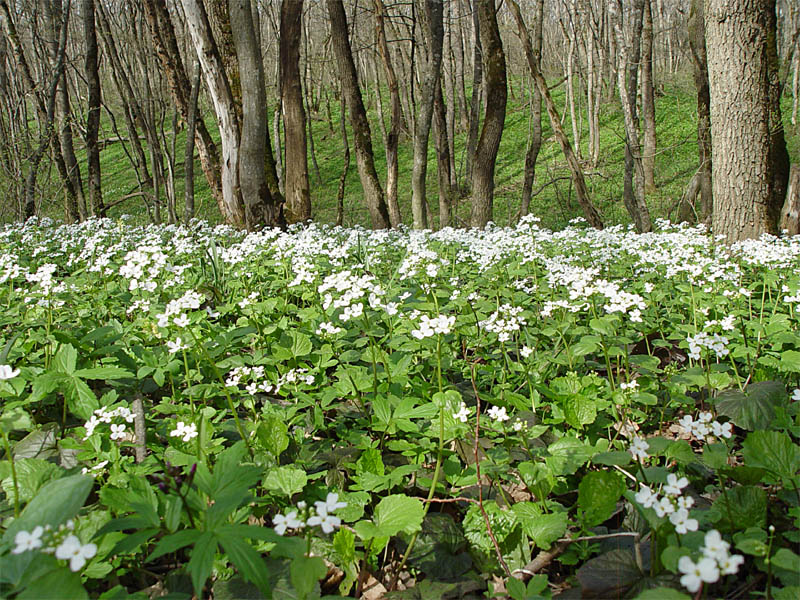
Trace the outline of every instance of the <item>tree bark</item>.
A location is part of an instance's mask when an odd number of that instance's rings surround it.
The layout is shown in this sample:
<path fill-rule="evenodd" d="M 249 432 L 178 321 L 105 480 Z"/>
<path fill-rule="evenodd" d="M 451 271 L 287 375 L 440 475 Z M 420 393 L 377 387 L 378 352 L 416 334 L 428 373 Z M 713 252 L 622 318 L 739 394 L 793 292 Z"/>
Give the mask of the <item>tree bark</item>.
<path fill-rule="evenodd" d="M 437 157 L 437 165 L 439 200 L 439 228 L 449 227 L 451 219 L 451 207 L 453 195 L 450 146 L 448 136 L 448 128 L 447 117 L 441 85 L 438 85 L 435 89 L 434 116 L 434 125 L 435 145 Z"/>
<path fill-rule="evenodd" d="M 184 168 L 185 187 L 184 192 L 184 223 L 187 224 L 194 218 L 195 214 L 194 179 L 194 161 L 196 118 L 198 107 L 199 91 L 201 83 L 202 74 L 200 62 L 197 60 L 194 74 L 187 118 L 187 127 L 185 147 Z"/>
<path fill-rule="evenodd" d="M 520 212 L 521 216 L 526 216 L 529 212 L 533 184 L 535 179 L 536 164 L 542 143 L 542 95 L 538 85 L 534 84 L 531 96 L 532 109 L 532 127 L 530 143 L 526 154 L 522 195 Z M 543 38 L 544 0 L 537 0 L 535 7 L 534 37 L 532 45 L 533 58 L 539 71 L 541 71 L 541 57 Z"/>
<path fill-rule="evenodd" d="M 472 186 L 472 178 L 474 159 L 480 128 L 481 101 L 483 94 L 483 63 L 480 30 L 480 23 L 476 6 L 477 0 L 473 0 L 472 15 L 474 40 L 473 41 L 473 68 L 472 87 L 470 103 L 470 110 L 468 120 L 468 132 L 466 150 L 465 149 L 466 159 L 465 175 L 468 185 Z"/>
<path fill-rule="evenodd" d="M 415 121 L 415 129 L 413 149 L 412 184 L 412 206 L 413 228 L 423 229 L 428 227 L 425 210 L 427 200 L 426 195 L 426 181 L 428 158 L 428 149 L 436 92 L 437 87 L 441 96 L 440 84 L 443 44 L 443 7 L 440 0 L 425 0 L 425 20 L 423 37 L 426 41 L 427 57 L 423 79 L 420 90 L 420 108 Z"/>
<path fill-rule="evenodd" d="M 95 11 L 94 0 L 82 0 L 82 12 L 84 35 L 86 45 L 85 66 L 85 76 L 87 81 L 88 105 L 86 132 L 87 164 L 87 179 L 89 204 L 94 215 L 104 217 L 105 213 L 101 185 L 100 150 L 98 139 L 100 122 L 101 90 L 99 75 L 97 39 L 95 25 Z"/>
<path fill-rule="evenodd" d="M 652 0 L 644 0 L 644 9 L 642 35 L 641 84 L 641 100 L 643 128 L 643 137 L 642 158 L 645 190 L 652 192 L 656 189 L 654 176 L 655 172 L 656 136 L 655 111 L 655 93 L 653 77 L 653 35 Z"/>
<path fill-rule="evenodd" d="M 476 0 L 480 26 L 481 43 L 483 54 L 483 68 L 485 73 L 486 105 L 483 127 L 475 152 L 472 177 L 472 207 L 470 221 L 472 227 L 483 228 L 492 219 L 493 211 L 494 176 L 497 154 L 503 130 L 506 111 L 507 96 L 506 61 L 497 21 L 494 0 Z"/>
<path fill-rule="evenodd" d="M 777 201 L 776 189 L 781 188 L 774 158 L 778 152 L 772 145 L 778 142 L 771 127 L 777 125 L 772 116 L 771 72 L 775 66 L 770 59 L 770 39 L 775 40 L 775 0 L 706 0 L 705 9 L 706 42 L 711 102 L 712 166 L 713 194 L 713 231 L 730 242 L 757 237 L 764 233 L 777 233 L 778 217 L 784 200 Z"/>
<path fill-rule="evenodd" d="M 530 70 L 545 103 L 552 129 L 565 157 L 571 172 L 577 200 L 583 211 L 587 221 L 592 227 L 603 229 L 603 223 L 599 213 L 591 202 L 582 169 L 574 153 L 562 126 L 558 112 L 548 88 L 547 83 L 536 61 L 532 43 L 518 4 L 515 0 L 508 0 L 508 4 L 516 21 L 520 38 L 521 38 Z"/>
<path fill-rule="evenodd" d="M 281 87 L 284 116 L 285 154 L 285 169 L 284 192 L 286 201 L 285 214 L 288 223 L 303 222 L 311 219 L 311 202 L 309 184 L 306 135 L 305 129 L 306 117 L 300 77 L 299 60 L 302 29 L 303 0 L 283 0 L 281 5 L 280 44 Z"/>
<path fill-rule="evenodd" d="M 326 0 L 330 22 L 332 43 L 340 75 L 344 97 L 347 101 L 354 140 L 354 146 L 359 174 L 364 194 L 364 199 L 370 214 L 373 228 L 386 228 L 390 226 L 390 221 L 383 190 L 379 181 L 375 167 L 370 128 L 363 102 L 349 40 L 347 21 L 342 0 Z"/>
<path fill-rule="evenodd" d="M 712 197 L 712 152 L 709 83 L 705 36 L 703 0 L 692 0 L 688 24 L 689 40 L 693 63 L 693 70 L 694 80 L 697 92 L 697 133 L 699 160 L 698 176 L 699 182 L 700 207 L 696 212 L 699 219 L 704 222 L 711 216 L 713 204 Z M 692 203 L 695 198 L 687 198 Z"/>

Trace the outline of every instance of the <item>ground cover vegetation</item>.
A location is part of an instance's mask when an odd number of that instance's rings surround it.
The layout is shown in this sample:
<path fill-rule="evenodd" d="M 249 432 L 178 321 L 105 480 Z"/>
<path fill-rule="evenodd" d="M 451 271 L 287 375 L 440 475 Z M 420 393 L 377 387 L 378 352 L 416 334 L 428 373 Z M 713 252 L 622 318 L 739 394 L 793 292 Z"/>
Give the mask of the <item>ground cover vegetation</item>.
<path fill-rule="evenodd" d="M 597 230 L 578 222 L 555 233 L 528 216 L 513 228 L 369 231 L 320 225 L 247 233 L 225 226 L 140 226 L 107 219 L 62 226 L 45 221 L 8 225 L 0 232 L 0 412 L 2 513 L 0 596 L 16 598 L 104 598 L 315 598 L 324 597 L 460 598 L 643 597 L 798 597 L 800 421 L 800 240 L 768 236 L 724 246 L 704 228 L 658 222 L 656 232 L 640 235 L 620 226 Z"/>

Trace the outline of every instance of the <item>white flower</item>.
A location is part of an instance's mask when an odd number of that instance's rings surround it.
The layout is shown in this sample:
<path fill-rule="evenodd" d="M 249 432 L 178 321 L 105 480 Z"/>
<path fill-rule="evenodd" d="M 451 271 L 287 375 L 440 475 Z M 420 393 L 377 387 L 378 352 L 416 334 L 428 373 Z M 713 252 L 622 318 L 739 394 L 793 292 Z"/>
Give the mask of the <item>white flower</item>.
<path fill-rule="evenodd" d="M 659 518 L 672 514 L 675 510 L 675 506 L 671 498 L 667 497 L 662 497 L 658 502 L 654 503 L 653 508 Z"/>
<path fill-rule="evenodd" d="M 324 533 L 331 533 L 333 530 L 341 525 L 341 519 L 328 513 L 324 505 L 318 506 L 322 503 L 315 503 L 318 513 L 319 514 L 313 516 L 308 519 L 307 524 L 310 526 L 320 525 Z M 321 507 L 324 510 L 320 510 Z"/>
<path fill-rule="evenodd" d="M 510 418 L 508 415 L 505 407 L 492 406 L 488 411 L 488 416 L 494 420 L 500 422 L 508 421 Z"/>
<path fill-rule="evenodd" d="M 720 423 L 717 421 L 713 421 L 711 424 L 713 434 L 717 437 L 720 438 L 730 439 L 732 436 L 732 426 L 730 422 Z"/>
<path fill-rule="evenodd" d="M 635 459 L 642 460 L 649 458 L 647 452 L 649 445 L 644 439 L 639 436 L 635 436 L 632 441 L 630 446 L 628 450 Z"/>
<path fill-rule="evenodd" d="M 176 339 L 174 342 L 168 340 L 166 343 L 169 353 L 172 354 L 176 353 L 180 351 L 185 350 L 190 347 L 182 341 L 181 337 L 176 337 Z"/>
<path fill-rule="evenodd" d="M 315 506 L 318 512 L 324 511 L 327 512 L 333 512 L 341 508 L 346 508 L 348 504 L 345 502 L 339 501 L 339 493 L 329 492 L 324 502 L 316 501 Z M 324 509 L 320 508 L 324 506 Z"/>
<path fill-rule="evenodd" d="M 17 545 L 12 552 L 12 554 L 19 554 L 29 550 L 33 550 L 42 546 L 42 542 L 41 538 L 44 531 L 42 526 L 36 526 L 32 532 L 23 531 L 19 531 L 16 535 L 14 540 Z"/>
<path fill-rule="evenodd" d="M 124 424 L 111 424 L 111 431 L 110 438 L 113 440 L 119 440 L 124 439 L 126 435 L 125 433 L 126 425 Z"/>
<path fill-rule="evenodd" d="M 680 580 L 681 584 L 688 590 L 693 593 L 699 590 L 703 582 L 710 583 L 716 582 L 719 577 L 719 570 L 715 561 L 708 558 L 702 558 L 697 564 L 688 556 L 683 556 L 679 559 L 678 566 L 679 571 L 684 574 Z"/>
<path fill-rule="evenodd" d="M 185 443 L 198 436 L 197 426 L 192 423 L 186 424 L 182 421 L 180 421 L 176 424 L 176 428 L 170 432 L 170 437 L 180 437 Z"/>
<path fill-rule="evenodd" d="M 460 422 L 465 423 L 468 421 L 470 414 L 470 410 L 463 401 L 458 412 L 453 414 L 453 417 L 457 420 L 462 421 Z"/>
<path fill-rule="evenodd" d="M 287 529 L 298 529 L 304 527 L 305 523 L 301 520 L 297 518 L 297 510 L 292 510 L 286 515 L 278 514 L 273 517 L 274 529 L 277 534 L 283 536 Z"/>
<path fill-rule="evenodd" d="M 652 491 L 650 487 L 640 483 L 640 490 L 635 495 L 635 500 L 645 508 L 653 507 L 656 502 L 658 502 L 658 495 Z"/>
<path fill-rule="evenodd" d="M 527 346 L 523 346 L 520 350 L 520 353 L 523 358 L 526 359 L 533 353 L 533 349 Z"/>
<path fill-rule="evenodd" d="M 631 391 L 635 391 L 639 386 L 638 382 L 635 380 L 630 381 L 632 382 L 626 383 L 624 382 L 620 383 L 620 389 L 625 391 L 627 390 Z"/>
<path fill-rule="evenodd" d="M 718 558 L 718 564 L 721 574 L 725 575 L 737 573 L 739 568 L 744 562 L 744 557 L 741 555 L 730 555 L 723 558 Z"/>
<path fill-rule="evenodd" d="M 667 483 L 663 489 L 664 493 L 671 496 L 680 496 L 682 493 L 682 489 L 688 485 L 688 479 L 685 477 L 678 478 L 675 474 L 671 473 L 667 477 Z"/>
<path fill-rule="evenodd" d="M 684 534 L 690 531 L 697 531 L 699 523 L 696 519 L 689 518 L 689 511 L 683 508 L 679 508 L 678 510 L 669 515 L 669 520 L 675 527 L 676 534 Z"/>
<path fill-rule="evenodd" d="M 703 553 L 706 557 L 718 560 L 727 557 L 730 544 L 723 539 L 717 530 L 710 530 L 705 536 L 704 545 L 702 549 Z"/>
<path fill-rule="evenodd" d="M 95 556 L 98 547 L 92 543 L 82 545 L 79 539 L 74 535 L 70 535 L 55 549 L 55 558 L 70 561 L 70 569 L 73 571 L 78 571 L 84 566 L 87 560 Z"/>
<path fill-rule="evenodd" d="M 177 317 L 173 319 L 174 324 L 180 327 L 187 327 L 190 323 L 188 316 L 186 314 L 182 314 Z"/>
<path fill-rule="evenodd" d="M 795 388 L 792 395 L 791 400 L 800 402 L 800 388 Z"/>
<path fill-rule="evenodd" d="M 7 380 L 11 379 L 15 377 L 20 373 L 20 369 L 12 369 L 11 365 L 2 364 L 0 367 L 0 380 Z"/>

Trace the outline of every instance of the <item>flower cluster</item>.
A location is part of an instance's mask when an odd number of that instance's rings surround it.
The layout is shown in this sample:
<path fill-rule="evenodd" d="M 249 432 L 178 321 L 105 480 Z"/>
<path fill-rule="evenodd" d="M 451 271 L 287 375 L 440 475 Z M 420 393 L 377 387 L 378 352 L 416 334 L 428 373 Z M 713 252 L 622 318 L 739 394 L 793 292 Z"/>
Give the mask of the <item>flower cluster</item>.
<path fill-rule="evenodd" d="M 689 556 L 683 556 L 679 559 L 678 568 L 682 574 L 680 582 L 688 591 L 695 593 L 700 589 L 703 583 L 714 583 L 718 581 L 721 575 L 733 574 L 737 573 L 739 568 L 744 562 L 744 556 L 729 553 L 730 544 L 723 539 L 717 530 L 712 530 L 705 533 L 704 544 L 701 550 L 703 556 L 696 562 Z"/>
<path fill-rule="evenodd" d="M 443 335 L 451 332 L 455 322 L 455 316 L 440 315 L 436 317 L 431 318 L 423 314 L 420 318 L 418 329 L 413 330 L 411 333 L 412 336 L 419 340 L 439 334 Z"/>
<path fill-rule="evenodd" d="M 732 424 L 728 422 L 721 423 L 713 419 L 712 413 L 708 412 L 700 412 L 696 421 L 691 415 L 684 415 L 679 422 L 679 426 L 683 434 L 710 443 L 719 440 L 732 438 Z"/>
<path fill-rule="evenodd" d="M 205 297 L 200 293 L 193 290 L 188 290 L 181 297 L 168 302 L 163 313 L 157 314 L 158 326 L 164 328 L 169 327 L 170 322 L 182 328 L 187 327 L 190 321 L 184 311 L 199 309 Z"/>
<path fill-rule="evenodd" d="M 126 424 L 134 423 L 134 415 L 130 409 L 123 406 L 110 410 L 106 407 L 95 410 L 90 419 L 84 423 L 85 434 L 84 439 L 85 440 L 92 436 L 99 425 L 104 424 L 110 425 L 111 434 L 110 438 L 117 441 L 132 440 L 132 434 L 126 430 Z M 122 419 L 125 422 L 117 422 Z"/>
<path fill-rule="evenodd" d="M 277 379 L 279 380 L 274 384 L 268 379 L 263 365 L 251 366 L 244 365 L 234 368 L 228 372 L 225 385 L 229 387 L 239 387 L 244 379 L 248 383 L 243 387 L 247 393 L 253 395 L 259 392 L 268 393 L 278 393 L 286 384 L 301 383 L 313 385 L 316 378 L 304 368 L 291 369 Z"/>
<path fill-rule="evenodd" d="M 504 304 L 487 319 L 480 322 L 480 326 L 487 331 L 497 333 L 499 342 L 505 342 L 509 341 L 514 333 L 520 331 L 521 327 L 526 325 L 526 321 L 525 317 L 521 315 L 522 311 L 522 307 L 515 307 L 508 304 Z"/>
<path fill-rule="evenodd" d="M 73 532 L 75 523 L 70 519 L 66 524 L 62 524 L 58 529 L 54 529 L 49 526 L 37 526 L 30 532 L 22 530 L 16 533 L 14 540 L 16 547 L 12 550 L 12 554 L 21 554 L 25 552 L 36 550 L 49 554 L 54 554 L 56 559 L 69 561 L 70 569 L 74 572 L 78 571 L 85 565 L 87 561 L 95 556 L 97 551 L 97 546 L 93 543 L 82 544 L 79 538 Z"/>
<path fill-rule="evenodd" d="M 689 483 L 686 477 L 679 477 L 671 472 L 667 477 L 667 483 L 659 489 L 664 495 L 660 497 L 649 485 L 640 484 L 640 489 L 635 495 L 636 501 L 645 508 L 652 508 L 656 513 L 658 517 L 668 516 L 670 521 L 675 527 L 676 534 L 684 534 L 690 531 L 696 531 L 698 527 L 698 520 L 689 517 L 689 509 L 694 505 L 694 499 L 690 496 L 683 496 L 683 490 Z"/>
<path fill-rule="evenodd" d="M 192 423 L 185 423 L 182 421 L 178 421 L 176 425 L 175 429 L 171 430 L 169 435 L 172 437 L 177 437 L 181 439 L 185 442 L 189 442 L 194 438 L 198 436 L 198 432 L 196 424 Z"/>
<path fill-rule="evenodd" d="M 730 340 L 726 337 L 717 333 L 711 334 L 703 331 L 693 336 L 688 336 L 686 340 L 689 346 L 689 357 L 695 360 L 700 360 L 701 356 L 701 350 L 705 348 L 714 352 L 718 358 L 723 358 L 729 354 L 729 350 L 727 346 Z"/>
<path fill-rule="evenodd" d="M 320 526 L 324 533 L 331 533 L 341 525 L 341 519 L 332 513 L 347 506 L 346 502 L 340 502 L 338 493 L 329 492 L 325 501 L 316 501 L 313 508 L 309 508 L 304 501 L 299 502 L 296 510 L 292 510 L 286 514 L 278 514 L 273 517 L 274 530 L 279 535 L 284 535 L 288 529 L 302 529 L 307 526 Z"/>

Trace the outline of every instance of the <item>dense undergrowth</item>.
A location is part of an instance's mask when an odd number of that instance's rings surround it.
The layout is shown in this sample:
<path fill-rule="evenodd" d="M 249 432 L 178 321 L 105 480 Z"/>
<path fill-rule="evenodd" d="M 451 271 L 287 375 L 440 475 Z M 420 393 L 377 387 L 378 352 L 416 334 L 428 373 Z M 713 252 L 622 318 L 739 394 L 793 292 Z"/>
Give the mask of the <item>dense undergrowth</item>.
<path fill-rule="evenodd" d="M 640 236 L 620 227 L 597 231 L 576 225 L 554 233 L 527 219 L 513 229 L 372 232 L 323 226 L 248 234 L 210 226 L 145 228 L 108 220 L 61 227 L 45 222 L 6 226 L 0 233 L 0 394 L 2 401 L 0 596 L 7 598 L 153 597 L 274 598 L 360 597 L 437 598 L 646 597 L 798 597 L 800 425 L 800 238 L 767 238 L 724 247 L 703 229 L 661 224 L 659 232 Z"/>

